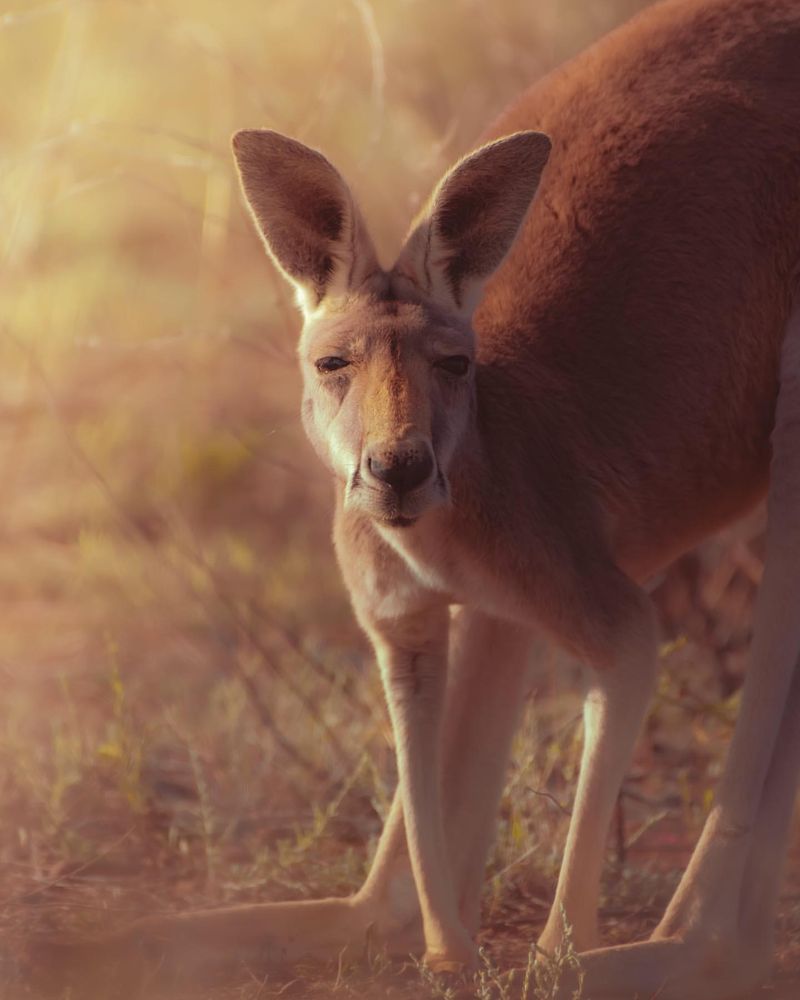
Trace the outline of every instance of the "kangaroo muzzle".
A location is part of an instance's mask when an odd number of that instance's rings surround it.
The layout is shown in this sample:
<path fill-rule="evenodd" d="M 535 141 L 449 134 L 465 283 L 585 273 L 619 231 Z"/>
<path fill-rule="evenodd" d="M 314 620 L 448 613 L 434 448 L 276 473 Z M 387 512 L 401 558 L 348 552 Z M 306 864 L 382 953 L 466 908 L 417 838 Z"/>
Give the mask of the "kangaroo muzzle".
<path fill-rule="evenodd" d="M 376 486 L 390 488 L 399 498 L 423 486 L 431 480 L 435 471 L 435 463 L 431 449 L 427 442 L 422 440 L 407 440 L 373 446 L 368 450 L 362 462 L 362 476 L 366 482 Z"/>

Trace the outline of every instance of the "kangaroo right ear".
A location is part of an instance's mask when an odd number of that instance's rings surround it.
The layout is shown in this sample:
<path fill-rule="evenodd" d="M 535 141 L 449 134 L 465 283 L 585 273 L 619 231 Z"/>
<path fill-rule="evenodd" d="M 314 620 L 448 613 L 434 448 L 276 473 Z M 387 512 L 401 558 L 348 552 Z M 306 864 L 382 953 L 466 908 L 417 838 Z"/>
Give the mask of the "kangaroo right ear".
<path fill-rule="evenodd" d="M 395 266 L 395 272 L 409 279 L 426 293 L 446 307 L 468 318 L 479 301 L 485 283 L 499 266 L 510 249 L 532 202 L 550 151 L 550 139 L 541 133 L 526 130 L 489 143 L 463 159 L 445 175 L 415 223 Z"/>
<path fill-rule="evenodd" d="M 257 227 L 272 258 L 297 291 L 298 304 L 306 315 L 313 313 L 327 297 L 344 295 L 356 288 L 379 267 L 373 246 L 349 189 L 335 168 L 320 153 L 272 130 L 242 130 L 233 135 L 232 145 L 244 194 Z"/>

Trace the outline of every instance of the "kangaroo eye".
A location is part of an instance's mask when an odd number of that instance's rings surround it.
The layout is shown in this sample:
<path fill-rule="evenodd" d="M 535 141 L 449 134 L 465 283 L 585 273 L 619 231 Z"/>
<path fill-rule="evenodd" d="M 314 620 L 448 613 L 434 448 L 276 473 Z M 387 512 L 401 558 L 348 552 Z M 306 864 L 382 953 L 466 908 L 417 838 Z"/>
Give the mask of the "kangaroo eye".
<path fill-rule="evenodd" d="M 470 359 L 466 356 L 458 355 L 441 358 L 437 360 L 436 365 L 453 375 L 460 376 L 466 375 L 470 366 Z"/>
<path fill-rule="evenodd" d="M 323 373 L 329 373 L 340 369 L 349 366 L 350 362 L 340 357 L 328 356 L 317 360 L 315 363 L 317 370 Z"/>

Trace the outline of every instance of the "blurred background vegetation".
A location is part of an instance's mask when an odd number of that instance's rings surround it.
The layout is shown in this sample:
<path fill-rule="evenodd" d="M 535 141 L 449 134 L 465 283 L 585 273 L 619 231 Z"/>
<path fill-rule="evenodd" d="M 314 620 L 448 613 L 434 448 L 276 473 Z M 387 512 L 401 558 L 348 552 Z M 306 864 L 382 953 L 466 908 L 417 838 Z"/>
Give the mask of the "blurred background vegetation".
<path fill-rule="evenodd" d="M 243 210 L 229 152 L 229 135 L 239 127 L 275 127 L 325 151 L 356 190 L 379 248 L 387 260 L 434 181 L 518 91 L 644 5 L 638 0 L 232 0 L 1 0 L 0 17 L 0 584 L 4 617 L 0 640 L 0 865 L 0 923 L 10 936 L 34 930 L 106 927 L 147 911 L 349 890 L 360 882 L 394 783 L 391 738 L 369 652 L 352 619 L 329 544 L 331 488 L 301 435 L 294 347 L 298 324 L 289 293 L 267 260 Z M 684 561 L 658 588 L 667 638 L 663 684 L 620 809 L 614 841 L 614 906 L 605 916 L 611 935 L 650 926 L 707 808 L 735 705 L 753 588 L 760 572 L 757 518 L 741 532 Z M 540 649 L 541 670 L 514 754 L 487 891 L 487 925 L 495 936 L 528 944 L 546 913 L 580 746 L 576 666 L 564 665 L 559 683 L 551 675 L 552 653 Z M 0 970 L 10 988 L 18 973 L 10 960 Z M 797 931 L 796 903 L 786 924 Z"/>

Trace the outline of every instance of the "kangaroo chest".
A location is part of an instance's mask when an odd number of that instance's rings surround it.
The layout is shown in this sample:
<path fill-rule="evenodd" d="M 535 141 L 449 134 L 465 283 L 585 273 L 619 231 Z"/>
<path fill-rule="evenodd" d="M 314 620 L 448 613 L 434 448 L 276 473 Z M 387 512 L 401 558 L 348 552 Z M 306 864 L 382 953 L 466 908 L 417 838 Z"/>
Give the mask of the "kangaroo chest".
<path fill-rule="evenodd" d="M 469 605 L 495 617 L 513 620 L 528 616 L 524 610 L 525 600 L 512 579 L 500 573 L 490 560 L 484 558 L 465 540 L 455 538 L 442 519 L 434 515 L 424 519 L 411 529 L 377 529 L 382 541 L 391 550 L 394 559 L 383 561 L 371 581 L 372 591 L 371 598 L 383 614 L 401 614 L 414 610 L 417 605 L 438 600 L 451 604 Z"/>

